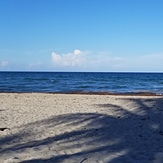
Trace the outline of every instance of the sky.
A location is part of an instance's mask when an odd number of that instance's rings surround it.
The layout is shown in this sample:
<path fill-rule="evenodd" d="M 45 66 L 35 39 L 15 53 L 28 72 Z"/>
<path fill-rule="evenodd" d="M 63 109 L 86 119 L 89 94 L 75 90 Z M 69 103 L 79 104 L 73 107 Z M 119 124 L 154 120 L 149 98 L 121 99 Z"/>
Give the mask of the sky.
<path fill-rule="evenodd" d="M 0 0 L 0 71 L 68 71 L 97 72 L 163 72 L 163 1 L 161 0 Z"/>

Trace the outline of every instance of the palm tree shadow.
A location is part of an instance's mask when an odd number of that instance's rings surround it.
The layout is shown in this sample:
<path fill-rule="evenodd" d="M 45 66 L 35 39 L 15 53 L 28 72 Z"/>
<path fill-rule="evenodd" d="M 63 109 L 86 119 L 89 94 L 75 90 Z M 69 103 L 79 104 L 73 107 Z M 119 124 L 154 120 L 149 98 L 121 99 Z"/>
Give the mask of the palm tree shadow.
<path fill-rule="evenodd" d="M 51 117 L 51 118 L 26 125 L 21 132 L 14 135 L 8 136 L 0 140 L 0 153 L 5 154 L 11 151 L 23 152 L 31 148 L 35 154 L 35 152 L 44 153 L 44 149 L 48 149 L 50 154 L 48 158 L 38 158 L 21 161 L 21 163 L 29 162 L 33 163 L 38 162 L 54 162 L 58 163 L 63 162 L 77 162 L 81 163 L 90 162 L 96 162 L 100 161 L 113 163 L 126 162 L 153 162 L 156 154 L 163 151 L 163 123 L 162 119 L 163 115 L 163 100 L 160 98 L 156 99 L 125 99 L 126 103 L 131 101 L 136 108 L 135 110 L 124 108 L 120 106 L 108 103 L 106 104 L 96 104 L 93 106 L 103 110 L 107 113 L 107 109 L 115 113 L 110 115 L 102 113 L 84 113 L 68 114 Z"/>

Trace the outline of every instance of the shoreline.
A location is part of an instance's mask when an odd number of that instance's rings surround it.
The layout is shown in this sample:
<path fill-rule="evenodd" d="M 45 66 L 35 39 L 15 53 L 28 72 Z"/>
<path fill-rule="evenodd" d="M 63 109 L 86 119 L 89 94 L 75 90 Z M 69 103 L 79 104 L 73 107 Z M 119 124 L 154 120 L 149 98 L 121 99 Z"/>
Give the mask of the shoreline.
<path fill-rule="evenodd" d="M 2 93 L 7 94 L 7 93 L 11 94 L 9 93 L 14 94 L 32 94 L 30 93 L 34 94 L 32 93 L 39 94 L 68 94 L 72 95 L 70 94 L 77 95 L 106 95 L 121 96 L 163 96 L 163 94 L 159 93 L 147 92 L 126 92 L 122 93 L 108 92 L 97 92 L 81 91 L 73 91 L 69 92 L 0 92 L 0 94 L 4 94 Z"/>

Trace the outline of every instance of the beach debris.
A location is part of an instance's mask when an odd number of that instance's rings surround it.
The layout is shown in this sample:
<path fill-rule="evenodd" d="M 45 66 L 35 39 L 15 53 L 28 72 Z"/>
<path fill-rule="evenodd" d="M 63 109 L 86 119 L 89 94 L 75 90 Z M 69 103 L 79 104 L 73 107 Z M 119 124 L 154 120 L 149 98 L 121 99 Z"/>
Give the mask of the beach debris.
<path fill-rule="evenodd" d="M 0 131 L 10 130 L 10 128 L 4 127 L 2 128 L 0 128 Z"/>
<path fill-rule="evenodd" d="M 87 158 L 85 158 L 79 163 L 83 163 L 86 159 L 87 161 Z"/>

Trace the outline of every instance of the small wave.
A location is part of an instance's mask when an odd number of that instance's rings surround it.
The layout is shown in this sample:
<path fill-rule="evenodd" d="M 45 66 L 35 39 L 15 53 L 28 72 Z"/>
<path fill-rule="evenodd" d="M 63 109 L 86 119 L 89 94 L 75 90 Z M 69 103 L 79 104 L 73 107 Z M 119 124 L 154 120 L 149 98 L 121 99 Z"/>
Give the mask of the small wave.
<path fill-rule="evenodd" d="M 99 89 L 108 89 L 110 87 L 107 85 L 102 85 L 97 87 Z"/>
<path fill-rule="evenodd" d="M 23 80 L 30 81 L 46 81 L 50 79 L 46 78 L 26 78 Z"/>
<path fill-rule="evenodd" d="M 78 86 L 77 88 L 81 89 L 79 88 L 83 89 L 82 88 L 84 89 L 85 88 L 90 88 L 90 86 L 86 85 L 82 86 Z"/>
<path fill-rule="evenodd" d="M 56 80 L 51 80 L 51 83 L 55 83 L 59 81 Z"/>

